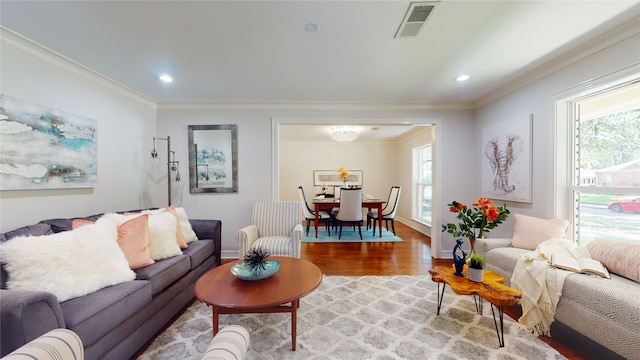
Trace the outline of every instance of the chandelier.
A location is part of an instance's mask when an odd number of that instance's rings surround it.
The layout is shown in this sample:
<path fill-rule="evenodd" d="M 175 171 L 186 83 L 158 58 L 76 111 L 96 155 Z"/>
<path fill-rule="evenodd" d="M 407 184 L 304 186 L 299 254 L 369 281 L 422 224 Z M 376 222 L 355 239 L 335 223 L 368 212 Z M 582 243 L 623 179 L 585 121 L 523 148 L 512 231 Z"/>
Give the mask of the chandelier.
<path fill-rule="evenodd" d="M 339 127 L 335 127 L 330 129 L 330 135 L 333 140 L 337 142 L 342 143 L 353 141 L 357 138 L 359 133 L 359 129 L 355 127 L 351 126 L 341 126 Z"/>

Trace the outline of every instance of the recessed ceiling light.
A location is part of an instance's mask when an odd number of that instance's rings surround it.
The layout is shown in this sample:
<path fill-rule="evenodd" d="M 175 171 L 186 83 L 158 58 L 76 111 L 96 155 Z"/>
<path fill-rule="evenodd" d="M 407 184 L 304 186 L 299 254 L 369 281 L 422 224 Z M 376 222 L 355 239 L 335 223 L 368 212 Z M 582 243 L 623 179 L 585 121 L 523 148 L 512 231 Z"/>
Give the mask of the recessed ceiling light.
<path fill-rule="evenodd" d="M 313 23 L 307 23 L 305 26 L 306 31 L 314 33 L 315 32 L 319 29 L 318 28 L 317 24 Z"/>
<path fill-rule="evenodd" d="M 468 80 L 470 77 L 469 75 L 463 74 L 455 78 L 455 80 L 460 82 Z"/>
<path fill-rule="evenodd" d="M 173 78 L 169 75 L 165 74 L 163 74 L 159 76 L 159 79 L 164 82 L 169 83 L 173 82 Z"/>

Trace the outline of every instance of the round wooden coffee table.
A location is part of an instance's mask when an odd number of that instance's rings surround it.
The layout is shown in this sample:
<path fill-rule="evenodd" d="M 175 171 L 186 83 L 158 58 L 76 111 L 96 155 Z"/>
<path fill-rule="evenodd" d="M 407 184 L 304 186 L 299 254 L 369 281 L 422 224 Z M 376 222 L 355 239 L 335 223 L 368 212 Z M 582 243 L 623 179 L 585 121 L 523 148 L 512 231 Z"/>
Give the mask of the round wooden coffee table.
<path fill-rule="evenodd" d="M 310 262 L 294 258 L 284 257 L 270 257 L 269 260 L 276 260 L 281 264 L 278 272 L 269 278 L 255 281 L 240 280 L 233 275 L 230 270 L 233 265 L 242 261 L 231 262 L 215 268 L 204 274 L 197 282 L 195 286 L 195 295 L 198 300 L 213 307 L 213 335 L 218 332 L 220 314 L 269 313 L 278 313 L 287 312 L 291 313 L 292 350 L 296 351 L 296 338 L 297 312 L 300 298 L 308 294 L 317 288 L 322 280 L 322 273 L 318 267 Z"/>

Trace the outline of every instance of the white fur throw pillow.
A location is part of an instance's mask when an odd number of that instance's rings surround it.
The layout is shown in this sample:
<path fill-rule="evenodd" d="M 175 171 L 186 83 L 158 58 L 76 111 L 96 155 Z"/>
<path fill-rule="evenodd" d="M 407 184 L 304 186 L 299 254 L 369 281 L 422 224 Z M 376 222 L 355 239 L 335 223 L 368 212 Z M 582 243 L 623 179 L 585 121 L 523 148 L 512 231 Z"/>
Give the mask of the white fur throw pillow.
<path fill-rule="evenodd" d="M 160 213 L 155 213 L 151 212 L 148 219 L 149 231 L 149 245 L 150 255 L 153 260 L 158 260 L 182 254 L 182 251 L 177 242 L 176 235 L 178 223 L 176 216 L 168 212 Z"/>
<path fill-rule="evenodd" d="M 190 223 L 185 208 L 179 207 L 175 209 L 178 217 L 179 225 L 180 225 L 186 242 L 188 243 L 193 242 L 198 240 L 197 236 L 192 228 Z"/>
<path fill-rule="evenodd" d="M 106 221 L 83 226 L 73 230 L 42 236 L 24 236 L 13 238 L 0 245 L 0 256 L 9 275 L 7 287 L 13 290 L 37 290 L 50 292 L 57 296 L 60 302 L 94 292 L 102 288 L 135 279 L 136 275 L 131 269 L 117 242 L 117 227 L 115 223 Z"/>

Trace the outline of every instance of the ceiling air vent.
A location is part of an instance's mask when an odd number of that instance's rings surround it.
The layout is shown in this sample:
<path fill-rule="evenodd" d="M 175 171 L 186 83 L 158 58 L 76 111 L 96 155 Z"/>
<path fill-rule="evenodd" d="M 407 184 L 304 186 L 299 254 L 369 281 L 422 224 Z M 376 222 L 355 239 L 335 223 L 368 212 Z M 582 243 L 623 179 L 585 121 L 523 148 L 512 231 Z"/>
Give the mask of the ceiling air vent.
<path fill-rule="evenodd" d="M 413 37 L 417 36 L 438 2 L 412 2 L 410 5 L 405 17 L 396 33 L 395 38 L 408 37 Z"/>

